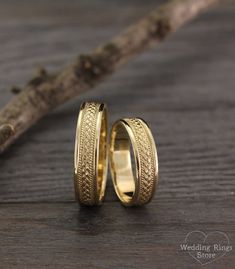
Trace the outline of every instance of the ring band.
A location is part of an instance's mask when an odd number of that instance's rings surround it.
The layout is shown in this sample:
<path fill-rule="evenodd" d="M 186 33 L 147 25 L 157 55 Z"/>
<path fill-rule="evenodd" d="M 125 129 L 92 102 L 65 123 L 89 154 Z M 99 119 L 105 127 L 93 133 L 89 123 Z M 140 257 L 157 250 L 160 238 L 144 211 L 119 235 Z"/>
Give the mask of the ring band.
<path fill-rule="evenodd" d="M 116 122 L 113 126 L 111 134 L 110 149 L 110 165 L 113 182 L 116 193 L 123 205 L 127 206 L 142 205 L 147 203 L 152 199 L 158 179 L 158 163 L 156 147 L 152 134 L 147 124 L 142 119 L 135 118 L 131 119 L 123 119 Z M 132 164 L 133 158 L 136 168 L 135 170 Z"/>
<path fill-rule="evenodd" d="M 97 205 L 101 203 L 104 197 L 107 175 L 107 127 L 107 110 L 105 104 L 91 103 L 84 102 L 81 106 L 77 124 L 75 144 L 74 163 L 74 180 L 75 194 L 77 199 L 81 204 L 88 205 Z"/>

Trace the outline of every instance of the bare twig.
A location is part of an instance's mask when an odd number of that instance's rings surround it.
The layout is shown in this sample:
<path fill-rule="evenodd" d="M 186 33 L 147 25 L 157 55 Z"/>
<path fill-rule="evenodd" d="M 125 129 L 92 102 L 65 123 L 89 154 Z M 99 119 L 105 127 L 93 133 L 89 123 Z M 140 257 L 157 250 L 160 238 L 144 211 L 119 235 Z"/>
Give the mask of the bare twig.
<path fill-rule="evenodd" d="M 14 86 L 13 91 L 18 95 L 10 102 L 6 106 L 0 113 L 0 152 L 2 152 L 20 136 L 25 131 L 29 128 L 42 117 L 56 107 L 64 103 L 68 100 L 92 88 L 99 82 L 112 73 L 121 65 L 127 62 L 130 58 L 139 53 L 165 39 L 169 34 L 174 32 L 185 23 L 216 2 L 218 0 L 174 0 L 166 4 L 161 6 L 153 12 L 104 45 L 96 49 L 88 55 L 80 55 L 73 64 L 57 74 L 48 74 L 44 69 L 40 70 L 36 76 L 30 80 L 22 90 Z"/>

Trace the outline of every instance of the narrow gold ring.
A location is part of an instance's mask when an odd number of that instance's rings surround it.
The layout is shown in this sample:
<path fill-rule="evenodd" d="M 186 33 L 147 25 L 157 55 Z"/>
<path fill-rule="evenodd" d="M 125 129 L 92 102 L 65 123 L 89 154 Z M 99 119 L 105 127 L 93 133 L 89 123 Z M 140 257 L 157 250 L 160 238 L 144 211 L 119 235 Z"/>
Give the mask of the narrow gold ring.
<path fill-rule="evenodd" d="M 142 205 L 148 203 L 152 199 L 158 180 L 158 161 L 156 148 L 153 136 L 147 124 L 142 119 L 136 118 L 131 119 L 123 119 L 116 122 L 113 126 L 111 134 L 110 149 L 110 165 L 113 182 L 116 193 L 123 205 L 127 206 Z"/>
<path fill-rule="evenodd" d="M 108 159 L 107 148 L 107 109 L 105 104 L 92 103 L 84 102 L 81 106 L 77 124 L 75 143 L 74 164 L 74 178 L 75 194 L 77 199 L 81 204 L 88 205 L 97 205 L 101 203 L 104 197 L 107 175 L 107 163 Z"/>

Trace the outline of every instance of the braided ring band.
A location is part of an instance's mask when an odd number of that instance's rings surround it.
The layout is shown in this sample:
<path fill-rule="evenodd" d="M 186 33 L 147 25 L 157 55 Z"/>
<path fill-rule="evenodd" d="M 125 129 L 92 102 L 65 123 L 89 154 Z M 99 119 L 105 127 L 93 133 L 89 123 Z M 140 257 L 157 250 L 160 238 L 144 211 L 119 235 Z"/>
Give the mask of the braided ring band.
<path fill-rule="evenodd" d="M 106 185 L 107 171 L 107 110 L 105 104 L 91 103 L 83 103 L 81 106 L 77 124 L 75 144 L 74 165 L 74 178 L 75 194 L 77 199 L 81 204 L 88 205 L 97 205 L 101 203 L 103 199 Z"/>
<path fill-rule="evenodd" d="M 124 206 L 129 206 L 147 204 L 153 196 L 158 179 L 158 163 L 155 143 L 151 132 L 147 124 L 142 119 L 134 118 L 132 119 L 123 119 L 116 122 L 113 126 L 111 135 L 110 150 L 110 163 L 113 182 L 116 193 Z M 133 169 L 132 161 L 134 161 L 136 169 Z"/>

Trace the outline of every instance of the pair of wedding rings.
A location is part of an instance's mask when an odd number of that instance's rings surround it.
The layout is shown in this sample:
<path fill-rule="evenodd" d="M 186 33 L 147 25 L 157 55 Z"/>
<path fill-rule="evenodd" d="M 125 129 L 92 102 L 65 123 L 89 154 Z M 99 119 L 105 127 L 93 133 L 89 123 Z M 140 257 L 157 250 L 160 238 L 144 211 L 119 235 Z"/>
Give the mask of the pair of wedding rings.
<path fill-rule="evenodd" d="M 107 178 L 108 160 L 109 158 L 111 172 L 113 183 L 116 193 L 123 205 L 128 206 L 142 205 L 147 203 L 152 199 L 158 180 L 158 164 L 156 146 L 151 132 L 147 124 L 141 119 L 137 118 L 125 119 L 121 119 L 115 122 L 112 127 L 110 139 L 110 143 L 108 143 L 108 134 L 107 109 L 105 104 L 93 103 L 84 102 L 81 106 L 77 124 L 75 144 L 74 165 L 74 178 L 75 194 L 78 201 L 84 205 L 98 205 L 103 201 L 105 192 Z"/>

